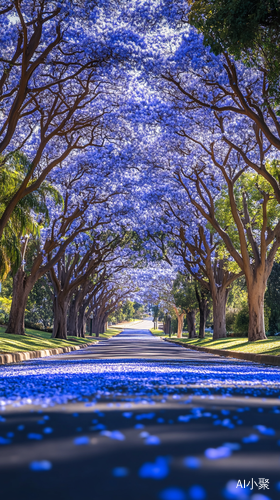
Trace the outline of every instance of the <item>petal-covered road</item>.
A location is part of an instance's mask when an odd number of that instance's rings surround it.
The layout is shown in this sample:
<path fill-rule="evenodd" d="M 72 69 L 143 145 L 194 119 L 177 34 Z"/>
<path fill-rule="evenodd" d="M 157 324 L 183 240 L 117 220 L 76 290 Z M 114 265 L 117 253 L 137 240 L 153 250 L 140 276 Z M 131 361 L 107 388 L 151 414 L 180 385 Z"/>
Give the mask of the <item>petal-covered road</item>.
<path fill-rule="evenodd" d="M 130 500 L 273 500 L 280 499 L 280 369 L 192 351 L 152 336 L 143 323 L 93 347 L 60 356 L 0 367 L 0 440 L 1 498 L 35 500 L 55 499 Z"/>

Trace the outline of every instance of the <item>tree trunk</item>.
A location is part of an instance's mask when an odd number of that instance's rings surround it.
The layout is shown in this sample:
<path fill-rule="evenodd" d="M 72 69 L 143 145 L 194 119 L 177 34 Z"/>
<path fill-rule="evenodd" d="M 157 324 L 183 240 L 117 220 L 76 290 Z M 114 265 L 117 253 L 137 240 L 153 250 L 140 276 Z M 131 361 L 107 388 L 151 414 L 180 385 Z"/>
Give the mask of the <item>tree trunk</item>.
<path fill-rule="evenodd" d="M 86 322 L 85 311 L 86 307 L 83 305 L 81 305 L 79 309 L 78 324 L 78 336 L 84 338 L 85 338 L 86 328 Z"/>
<path fill-rule="evenodd" d="M 201 339 L 205 338 L 205 328 L 207 316 L 208 304 L 208 300 L 203 298 L 199 301 L 199 304 L 200 320 L 199 329 L 199 338 L 201 338 Z"/>
<path fill-rule="evenodd" d="M 13 279 L 13 292 L 12 303 L 6 333 L 18 334 L 19 335 L 24 335 L 25 329 L 24 321 L 25 317 L 25 312 L 27 300 L 30 292 L 32 288 L 32 286 L 25 273 L 25 271 L 20 268 L 15 275 Z"/>
<path fill-rule="evenodd" d="M 255 279 L 252 285 L 247 283 L 248 294 L 249 314 L 248 341 L 252 342 L 253 341 L 266 339 L 264 319 L 264 296 L 266 285 L 266 281 L 264 284 L 262 280 L 259 284 Z"/>
<path fill-rule="evenodd" d="M 93 330 L 95 333 L 101 334 L 105 332 L 105 324 L 107 320 L 106 317 L 99 315 L 100 316 L 95 316 L 93 322 Z"/>
<path fill-rule="evenodd" d="M 105 333 L 107 331 L 108 327 L 108 314 L 106 313 L 103 319 L 103 333 Z"/>
<path fill-rule="evenodd" d="M 171 317 L 166 315 L 164 323 L 164 332 L 166 335 L 170 335 L 172 334 L 171 327 Z"/>
<path fill-rule="evenodd" d="M 107 329 L 106 326 L 107 325 L 108 315 L 106 314 L 102 314 L 101 312 L 102 316 L 101 314 L 98 318 L 97 316 L 98 333 L 102 333 L 101 334 L 105 333 L 106 329 Z"/>
<path fill-rule="evenodd" d="M 93 332 L 95 335 L 99 333 L 100 333 L 99 330 L 99 320 L 98 316 L 94 315 L 93 320 Z"/>
<path fill-rule="evenodd" d="M 195 310 L 192 310 L 186 314 L 188 326 L 189 338 L 194 338 L 196 337 L 195 324 Z"/>
<path fill-rule="evenodd" d="M 182 313 L 177 315 L 178 324 L 177 333 L 177 338 L 182 338 L 183 325 L 184 313 Z"/>
<path fill-rule="evenodd" d="M 67 324 L 67 331 L 69 336 L 78 336 L 78 314 L 77 301 L 75 299 L 71 300 L 69 309 L 68 313 Z"/>
<path fill-rule="evenodd" d="M 79 333 L 80 337 L 85 338 L 86 330 L 86 319 L 84 314 L 81 318 L 81 328 Z"/>
<path fill-rule="evenodd" d="M 195 287 L 196 297 L 198 302 L 199 308 L 200 317 L 199 332 L 199 338 L 203 339 L 204 337 L 205 339 L 205 328 L 208 311 L 208 299 L 207 295 L 210 291 L 203 289 L 199 290 L 198 288 L 198 284 L 196 284 Z"/>
<path fill-rule="evenodd" d="M 213 321 L 214 325 L 213 340 L 226 337 L 226 304 L 229 290 L 225 288 L 221 287 L 216 290 L 215 296 L 213 298 Z"/>
<path fill-rule="evenodd" d="M 68 301 L 64 294 L 58 294 L 54 299 L 54 325 L 53 329 L 52 338 L 64 339 L 65 341 L 67 338 L 67 313 Z"/>

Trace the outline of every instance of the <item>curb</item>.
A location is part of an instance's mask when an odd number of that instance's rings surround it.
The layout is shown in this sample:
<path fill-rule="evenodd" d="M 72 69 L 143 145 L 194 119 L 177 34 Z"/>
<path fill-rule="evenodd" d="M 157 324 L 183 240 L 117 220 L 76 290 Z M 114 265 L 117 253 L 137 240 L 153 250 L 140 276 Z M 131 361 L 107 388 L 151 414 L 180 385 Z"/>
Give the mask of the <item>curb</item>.
<path fill-rule="evenodd" d="M 275 366 L 280 366 L 280 356 L 269 355 L 248 353 L 241 352 L 235 351 L 227 351 L 220 349 L 213 349 L 205 347 L 201 347 L 189 345 L 186 345 L 185 343 L 174 341 L 167 339 L 163 339 L 166 341 L 174 344 L 178 344 L 186 348 L 190 349 L 204 352 L 219 356 L 236 358 L 237 359 L 249 361 L 262 364 L 274 365 Z"/>
<path fill-rule="evenodd" d="M 0 365 L 12 363 L 17 363 L 19 362 L 37 358 L 41 358 L 50 356 L 69 352 L 79 350 L 83 348 L 88 347 L 95 344 L 97 342 L 92 342 L 88 344 L 84 344 L 81 346 L 69 346 L 59 348 L 55 348 L 42 350 L 27 351 L 23 352 L 8 353 L 4 353 L 0 354 Z"/>

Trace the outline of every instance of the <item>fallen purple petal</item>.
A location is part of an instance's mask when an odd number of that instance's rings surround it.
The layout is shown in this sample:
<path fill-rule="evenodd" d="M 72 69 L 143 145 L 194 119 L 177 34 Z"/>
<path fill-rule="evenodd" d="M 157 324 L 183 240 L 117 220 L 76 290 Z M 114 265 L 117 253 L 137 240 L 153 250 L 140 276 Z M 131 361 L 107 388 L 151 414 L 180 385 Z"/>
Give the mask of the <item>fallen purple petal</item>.
<path fill-rule="evenodd" d="M 34 461 L 30 463 L 29 468 L 33 471 L 46 471 L 51 469 L 52 467 L 51 461 L 43 460 L 41 461 Z"/>
<path fill-rule="evenodd" d="M 186 500 L 187 498 L 186 494 L 185 493 L 182 489 L 173 487 L 169 487 L 171 488 L 167 488 L 160 493 L 159 498 L 161 500 Z"/>
<path fill-rule="evenodd" d="M 82 436 L 75 438 L 73 441 L 75 445 L 86 445 L 90 444 L 90 439 L 86 436 Z"/>
<path fill-rule="evenodd" d="M 115 477 L 125 477 L 129 474 L 129 470 L 127 468 L 123 467 L 117 467 L 112 470 L 112 475 Z"/>
<path fill-rule="evenodd" d="M 216 448 L 210 448 L 206 449 L 205 454 L 204 452 L 205 457 L 211 460 L 212 460 L 230 457 L 231 453 L 231 449 L 227 447 L 223 446 Z"/>
<path fill-rule="evenodd" d="M 201 462 L 198 458 L 189 456 L 191 457 L 188 457 L 184 458 L 183 462 L 185 467 L 192 469 L 197 469 L 201 467 Z"/>
<path fill-rule="evenodd" d="M 147 463 L 143 464 L 139 471 L 139 476 L 142 478 L 150 478 L 158 480 L 162 479 L 168 476 L 169 472 L 169 468 L 167 459 L 163 457 L 157 457 L 154 463 Z"/>

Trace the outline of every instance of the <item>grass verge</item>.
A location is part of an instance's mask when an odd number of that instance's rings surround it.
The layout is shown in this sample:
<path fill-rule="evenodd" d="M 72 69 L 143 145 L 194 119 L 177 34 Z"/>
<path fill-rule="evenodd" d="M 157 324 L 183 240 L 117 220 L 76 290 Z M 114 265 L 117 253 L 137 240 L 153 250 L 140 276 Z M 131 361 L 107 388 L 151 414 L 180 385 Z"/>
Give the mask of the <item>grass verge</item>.
<path fill-rule="evenodd" d="M 163 331 L 164 330 L 155 329 L 151 328 L 153 329 L 150 329 L 151 333 L 156 336 L 167 337 Z"/>
<path fill-rule="evenodd" d="M 262 340 L 251 342 L 244 338 L 235 338 L 233 337 L 220 339 L 213 341 L 211 334 L 206 334 L 205 339 L 189 339 L 185 337 L 180 338 L 179 340 L 176 336 L 172 336 L 170 340 L 199 347 L 205 347 L 213 349 L 229 350 L 234 351 L 258 354 L 273 355 L 280 356 L 280 341 L 279 337 L 270 337 L 266 340 Z"/>
<path fill-rule="evenodd" d="M 120 333 L 122 330 L 123 329 L 119 328 L 111 327 L 113 328 L 108 328 L 108 329 L 105 333 L 101 334 L 100 333 L 98 338 L 95 337 L 95 333 L 93 333 L 93 336 L 89 336 L 89 335 L 86 336 L 87 340 L 89 340 L 94 339 L 92 340 L 99 339 L 108 339 Z"/>
<path fill-rule="evenodd" d="M 26 328 L 26 334 L 23 336 L 5 333 L 5 327 L 0 327 L 0 353 L 7 353 L 40 350 L 78 345 L 88 344 L 97 340 L 95 337 L 86 336 L 86 338 L 70 337 L 66 340 L 54 339 L 51 338 L 51 333 Z M 106 339 L 111 337 L 120 332 L 120 330 L 114 329 L 108 329 L 104 334 L 100 334 L 98 339 Z"/>

